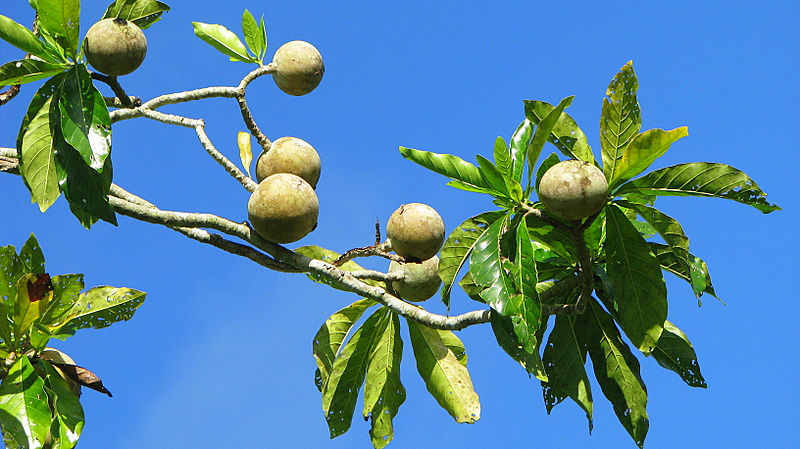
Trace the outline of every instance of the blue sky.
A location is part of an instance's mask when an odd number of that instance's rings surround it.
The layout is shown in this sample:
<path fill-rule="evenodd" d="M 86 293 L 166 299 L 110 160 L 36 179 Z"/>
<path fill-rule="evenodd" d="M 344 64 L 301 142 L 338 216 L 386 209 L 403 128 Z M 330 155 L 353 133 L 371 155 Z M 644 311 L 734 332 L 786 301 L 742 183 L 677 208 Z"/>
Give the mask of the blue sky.
<path fill-rule="evenodd" d="M 493 207 L 484 197 L 445 187 L 445 179 L 402 159 L 398 145 L 474 158 L 475 153 L 489 155 L 496 136 L 508 138 L 523 117 L 522 99 L 554 101 L 575 94 L 569 113 L 579 122 L 597 153 L 600 104 L 609 80 L 631 58 L 639 75 L 643 128 L 689 126 L 689 137 L 677 142 L 653 167 L 699 161 L 725 162 L 750 174 L 783 210 L 767 216 L 733 201 L 662 197 L 658 205 L 683 224 L 696 254 L 708 262 L 717 292 L 728 306 L 708 297 L 699 309 L 688 285 L 667 276 L 671 318 L 693 342 L 709 389 L 693 389 L 649 359 L 640 361 L 649 396 L 650 428 L 646 448 L 786 448 L 797 445 L 800 353 L 794 341 L 799 314 L 797 302 L 798 201 L 795 170 L 800 163 L 793 135 L 798 131 L 800 7 L 797 2 L 380 2 L 171 1 L 172 11 L 146 32 L 149 54 L 139 71 L 120 79 L 129 93 L 143 98 L 210 85 L 235 85 L 253 66 L 232 62 L 192 35 L 191 21 L 220 23 L 238 32 L 243 8 L 266 19 L 271 54 L 284 42 L 301 38 L 315 44 L 322 54 L 327 68 L 321 86 L 305 97 L 291 97 L 280 92 L 267 76 L 248 88 L 248 99 L 263 130 L 272 139 L 290 134 L 310 141 L 321 155 L 324 169 L 317 190 L 321 205 L 319 229 L 291 247 L 315 243 L 339 252 L 372 243 L 374 220 L 384 223 L 399 204 L 424 201 L 439 210 L 449 231 L 466 218 Z M 102 377 L 114 399 L 89 391 L 82 398 L 88 420 L 80 448 L 369 448 L 368 425 L 356 417 L 349 433 L 330 441 L 313 379 L 312 336 L 328 315 L 358 298 L 310 282 L 303 276 L 269 272 L 241 258 L 193 242 L 172 231 L 121 217 L 118 228 L 102 223 L 86 232 L 70 214 L 63 198 L 41 215 L 18 176 L 1 176 L 0 244 L 20 245 L 34 231 L 45 252 L 50 274 L 86 272 L 87 285 L 129 286 L 149 293 L 133 320 L 101 331 L 87 331 L 57 346 Z M 590 437 L 582 410 L 567 401 L 546 415 L 538 385 L 498 348 L 488 326 L 475 326 L 459 333 L 468 349 L 471 375 L 484 409 L 479 423 L 457 426 L 427 393 L 407 350 L 401 369 L 408 396 L 395 421 L 395 448 L 459 447 L 470 448 L 511 447 L 635 448 L 595 384 L 595 429 Z M 207 157 L 190 130 L 139 119 L 114 125 L 115 182 L 166 209 L 209 212 L 245 221 L 248 194 Z M 234 100 L 214 99 L 164 109 L 207 121 L 209 135 L 226 155 L 237 161 L 236 133 L 244 129 Z M 36 87 L 27 84 L 18 98 L 0 108 L 0 146 L 12 147 L 23 111 Z M 28 25 L 33 15 L 25 0 L 4 1 L 0 13 Z M 83 1 L 82 33 L 103 14 L 106 1 Z M 480 306 L 459 293 L 454 299 L 454 312 L 470 311 Z M 0 42 L 0 61 L 19 58 L 19 51 Z M 389 262 L 371 259 L 363 264 L 383 270 Z M 442 313 L 444 307 L 431 300 L 429 308 Z"/>

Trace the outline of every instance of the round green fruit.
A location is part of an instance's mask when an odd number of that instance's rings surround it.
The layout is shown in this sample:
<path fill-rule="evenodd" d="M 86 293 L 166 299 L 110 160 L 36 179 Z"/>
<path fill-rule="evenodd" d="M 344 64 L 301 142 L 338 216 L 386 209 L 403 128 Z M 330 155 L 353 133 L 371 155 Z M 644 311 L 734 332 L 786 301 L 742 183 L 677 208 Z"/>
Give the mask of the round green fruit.
<path fill-rule="evenodd" d="M 83 45 L 83 50 L 88 62 L 98 71 L 111 76 L 119 76 L 129 74 L 139 67 L 145 57 L 147 49 L 147 43 L 143 32 L 137 25 L 125 19 L 119 18 L 114 19 L 108 18 L 100 21 L 91 26 L 87 32 Z"/>
<path fill-rule="evenodd" d="M 248 214 L 250 223 L 257 234 L 266 240 L 276 243 L 290 243 L 298 240 L 310 233 L 316 226 L 318 217 L 319 206 L 318 199 L 314 190 L 305 180 L 296 175 L 288 173 L 276 173 L 262 180 L 248 201 Z"/>
<path fill-rule="evenodd" d="M 280 47 L 274 55 L 273 60 L 276 70 L 273 74 L 273 78 L 277 86 L 284 92 L 291 95 L 299 96 L 307 94 L 314 90 L 319 85 L 324 73 L 324 65 L 321 54 L 313 45 L 304 41 L 291 41 Z"/>
<path fill-rule="evenodd" d="M 291 173 L 299 176 L 315 188 L 319 179 L 321 170 L 321 163 L 319 155 L 311 145 L 304 140 L 294 137 L 281 137 L 273 142 L 269 150 L 259 156 L 256 166 L 256 177 L 259 182 L 271 175 L 277 173 Z"/>
<path fill-rule="evenodd" d="M 567 220 L 576 220 L 592 216 L 603 208 L 608 199 L 608 184 L 602 171 L 592 163 L 576 160 L 568 160 L 557 163 L 547 170 L 541 179 L 538 192 L 539 198 L 549 212 L 558 217 Z"/>
<path fill-rule="evenodd" d="M 392 286 L 396 293 L 403 299 L 407 301 L 416 302 L 427 300 L 437 292 L 441 283 L 438 271 L 439 258 L 435 256 L 420 263 L 400 263 L 392 261 L 389 267 L 389 273 L 402 272 L 404 275 L 404 279 L 400 281 L 393 281 Z"/>
<path fill-rule="evenodd" d="M 423 261 L 432 258 L 441 248 L 445 237 L 445 228 L 442 218 L 432 207 L 421 203 L 411 203 L 400 206 L 390 217 L 386 229 L 387 235 L 392 249 L 399 255 L 407 259 Z"/>

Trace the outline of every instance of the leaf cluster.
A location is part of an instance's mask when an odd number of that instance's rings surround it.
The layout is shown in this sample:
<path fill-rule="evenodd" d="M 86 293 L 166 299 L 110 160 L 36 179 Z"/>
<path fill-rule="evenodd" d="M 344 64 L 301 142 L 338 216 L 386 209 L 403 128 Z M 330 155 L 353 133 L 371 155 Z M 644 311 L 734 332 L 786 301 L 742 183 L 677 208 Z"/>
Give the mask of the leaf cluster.
<path fill-rule="evenodd" d="M 84 291 L 83 274 L 49 275 L 45 270 L 44 255 L 33 233 L 18 253 L 13 246 L 0 247 L 0 356 L 4 361 L 0 369 L 0 424 L 6 443 L 13 442 L 13 447 L 40 448 L 49 437 L 53 448 L 72 448 L 77 444 L 84 422 L 83 410 L 66 379 L 109 394 L 100 381 L 89 371 L 79 366 L 47 361 L 39 357 L 51 338 L 65 340 L 81 329 L 106 327 L 116 322 L 130 319 L 145 299 L 145 293 L 133 289 L 102 286 Z"/>
<path fill-rule="evenodd" d="M 0 86 L 26 83 L 49 78 L 36 92 L 26 112 L 19 130 L 16 144 L 22 177 L 31 194 L 32 201 L 38 204 L 41 211 L 47 210 L 63 192 L 70 205 L 70 209 L 83 225 L 88 228 L 100 219 L 116 225 L 116 215 L 107 198 L 113 177 L 111 155 L 111 121 L 104 97 L 95 86 L 80 50 L 79 40 L 80 22 L 80 0 L 31 0 L 30 4 L 37 13 L 33 31 L 7 17 L 0 15 L 0 38 L 26 52 L 26 58 L 0 65 Z M 124 18 L 145 29 L 157 21 L 169 8 L 166 4 L 153 0 L 116 0 L 107 7 L 103 18 Z"/>
<path fill-rule="evenodd" d="M 448 185 L 463 190 L 490 195 L 498 210 L 483 212 L 467 219 L 449 234 L 441 253 L 442 300 L 449 308 L 453 286 L 458 282 L 469 298 L 492 307 L 492 326 L 499 346 L 541 382 L 547 411 L 568 397 L 583 409 L 592 427 L 593 397 L 585 366 L 589 357 L 599 386 L 636 444 L 642 446 L 648 429 L 647 394 L 637 359 L 629 344 L 646 356 L 651 356 L 662 366 L 677 373 L 689 386 L 706 387 L 690 340 L 667 318 L 668 304 L 663 272 L 669 272 L 688 282 L 697 298 L 706 293 L 716 297 L 706 263 L 689 251 L 689 240 L 679 222 L 653 206 L 658 196 L 695 196 L 731 199 L 768 213 L 779 209 L 748 175 L 728 165 L 704 162 L 679 164 L 644 173 L 676 141 L 688 135 L 687 128 L 641 130 L 641 110 L 637 99 L 638 81 L 631 61 L 611 80 L 602 104 L 600 125 L 602 165 L 596 160 L 584 132 L 565 111 L 573 98 L 567 97 L 554 106 L 542 101 L 524 101 L 525 117 L 507 142 L 499 136 L 492 149 L 493 161 L 477 154 L 477 166 L 454 155 L 400 147 L 401 156 L 449 178 Z M 601 168 L 609 185 L 608 202 L 597 215 L 569 223 L 549 214 L 544 205 L 536 199 L 540 178 L 563 157 L 589 162 Z M 538 162 L 547 141 L 559 150 Z M 544 339 L 552 316 L 555 324 Z"/>
<path fill-rule="evenodd" d="M 241 26 L 247 48 L 235 34 L 223 25 L 198 22 L 192 22 L 195 35 L 225 55 L 229 56 L 229 60 L 248 63 L 255 63 L 262 67 L 267 48 L 267 36 L 263 14 L 258 23 L 250 11 L 245 9 L 242 16 Z"/>
<path fill-rule="evenodd" d="M 382 306 L 373 311 L 361 322 L 367 311 L 378 304 L 373 300 L 361 299 L 334 313 L 322 325 L 313 340 L 313 354 L 317 365 L 315 383 L 322 396 L 322 405 L 332 438 L 343 434 L 350 428 L 358 397 L 363 386 L 363 405 L 362 416 L 371 423 L 369 434 L 374 448 L 383 448 L 392 441 L 394 433 L 392 421 L 407 396 L 400 378 L 400 366 L 403 350 L 399 315 Z M 480 418 L 480 404 L 466 367 L 467 357 L 464 345 L 453 332 L 433 329 L 412 320 L 406 320 L 413 352 L 418 371 L 431 395 L 458 423 L 472 423 Z M 339 256 L 335 253 L 316 246 L 308 246 L 296 250 L 300 254 L 322 260 L 333 261 Z M 361 267 L 349 260 L 341 268 L 347 271 L 359 271 Z M 308 275 L 316 282 L 327 283 L 322 279 Z M 375 285 L 385 287 L 382 282 L 372 281 Z"/>

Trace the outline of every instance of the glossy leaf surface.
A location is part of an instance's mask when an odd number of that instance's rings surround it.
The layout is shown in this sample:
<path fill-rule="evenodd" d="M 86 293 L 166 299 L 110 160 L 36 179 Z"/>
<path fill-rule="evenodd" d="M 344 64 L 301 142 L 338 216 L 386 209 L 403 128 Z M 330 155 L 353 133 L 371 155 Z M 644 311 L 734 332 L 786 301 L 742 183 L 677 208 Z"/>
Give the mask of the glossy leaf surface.
<path fill-rule="evenodd" d="M 371 421 L 370 435 L 373 446 L 377 449 L 385 447 L 393 439 L 394 433 L 392 420 L 396 415 L 399 408 L 406 399 L 406 392 L 401 382 L 400 375 L 400 366 L 403 348 L 403 344 L 400 334 L 400 325 L 398 316 L 384 308 L 383 310 L 385 323 L 382 334 L 378 336 L 376 343 L 369 352 L 367 363 L 367 370 L 364 389 L 364 401 L 363 417 Z"/>
<path fill-rule="evenodd" d="M 621 161 L 627 145 L 639 132 L 641 128 L 640 108 L 636 95 L 638 88 L 638 80 L 633 68 L 633 62 L 629 61 L 620 70 L 612 80 L 607 89 L 602 105 L 600 129 L 600 137 L 602 153 L 603 170 L 608 180 L 617 179 Z"/>
<path fill-rule="evenodd" d="M 743 172 L 725 164 L 698 162 L 676 165 L 653 171 L 642 177 L 633 180 L 621 186 L 616 194 L 621 195 L 631 192 L 662 196 L 690 196 L 713 197 L 729 199 L 752 206 L 763 213 L 769 213 L 781 208 L 767 201 L 766 195 L 752 179 Z"/>
<path fill-rule="evenodd" d="M 555 324 L 545 347 L 542 360 L 547 374 L 547 381 L 542 383 L 544 399 L 548 413 L 566 398 L 570 398 L 585 411 L 590 431 L 593 426 L 593 401 L 590 383 L 585 368 L 587 349 L 584 335 L 584 329 L 580 328 L 575 316 L 565 315 L 555 316 Z"/>
<path fill-rule="evenodd" d="M 617 417 L 639 447 L 642 447 L 649 428 L 649 419 L 646 411 L 647 401 L 647 391 L 640 375 L 640 367 L 636 358 L 622 339 L 613 319 L 597 302 L 592 299 L 583 314 L 577 316 L 577 325 L 584 330 L 584 336 L 596 378 L 605 396 L 612 404 Z"/>
<path fill-rule="evenodd" d="M 444 286 L 441 291 L 443 303 L 449 305 L 451 291 L 459 272 L 467 262 L 476 242 L 491 224 L 503 216 L 503 211 L 494 211 L 477 215 L 466 220 L 454 229 L 447 238 L 440 253 L 439 270 L 439 275 L 443 282 Z"/>
<path fill-rule="evenodd" d="M 256 62 L 248 53 L 244 45 L 238 37 L 224 26 L 216 24 L 210 24 L 199 22 L 192 22 L 194 29 L 194 34 L 202 40 L 229 57 L 234 61 L 247 62 Z"/>
<path fill-rule="evenodd" d="M 443 408 L 459 423 L 473 423 L 479 419 L 481 410 L 478 396 L 474 389 L 472 382 L 466 367 L 460 363 L 453 352 L 445 346 L 438 331 L 427 327 L 411 320 L 407 320 L 418 371 L 425 382 L 427 389 L 439 404 Z"/>
<path fill-rule="evenodd" d="M 317 366 L 317 370 L 315 382 L 321 392 L 327 380 L 335 359 L 346 337 L 354 327 L 355 323 L 368 308 L 375 304 L 373 300 L 362 299 L 332 314 L 319 329 L 313 340 L 313 353 Z"/>
<path fill-rule="evenodd" d="M 686 384 L 693 387 L 706 388 L 707 384 L 701 373 L 696 353 L 687 336 L 679 329 L 667 320 L 664 325 L 664 330 L 652 355 L 659 365 L 676 373 L 683 379 Z"/>
<path fill-rule="evenodd" d="M 549 135 L 546 140 L 554 145 L 566 156 L 571 159 L 583 160 L 589 162 L 594 162 L 594 156 L 584 133 L 577 124 L 575 120 L 565 112 L 562 112 L 558 118 Z M 525 101 L 526 109 L 526 117 L 535 124 L 538 124 L 548 116 L 555 106 L 543 101 Z"/>
<path fill-rule="evenodd" d="M 425 151 L 412 149 L 400 146 L 399 149 L 402 156 L 407 159 L 435 172 L 477 187 L 490 188 L 485 182 L 479 169 L 474 165 L 456 156 L 448 154 L 441 154 Z"/>
<path fill-rule="evenodd" d="M 384 319 L 386 309 L 380 309 L 369 317 L 353 335 L 333 363 L 328 380 L 325 384 L 322 393 L 322 406 L 329 428 L 331 439 L 346 432 L 350 427 L 358 395 L 366 375 L 369 354 L 381 336 L 387 324 Z"/>
<path fill-rule="evenodd" d="M 132 22 L 142 29 L 146 29 L 156 22 L 161 20 L 163 13 L 167 12 L 171 9 L 167 4 L 154 0 L 117 0 L 105 10 L 103 18 L 122 18 Z"/>

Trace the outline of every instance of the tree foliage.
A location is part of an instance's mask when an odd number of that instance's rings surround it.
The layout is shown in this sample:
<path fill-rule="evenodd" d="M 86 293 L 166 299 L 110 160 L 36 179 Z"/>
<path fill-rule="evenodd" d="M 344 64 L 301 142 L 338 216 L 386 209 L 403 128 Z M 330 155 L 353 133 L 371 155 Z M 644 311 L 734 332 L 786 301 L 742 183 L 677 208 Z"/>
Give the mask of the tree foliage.
<path fill-rule="evenodd" d="M 689 338 L 668 319 L 668 298 L 663 272 L 670 272 L 689 283 L 697 297 L 715 294 L 705 262 L 690 252 L 689 240 L 679 222 L 655 207 L 658 196 L 702 196 L 734 200 L 768 214 L 779 209 L 746 173 L 722 163 L 692 162 L 648 171 L 652 164 L 689 131 L 685 128 L 641 130 L 641 108 L 636 97 L 639 83 L 631 60 L 611 79 L 601 109 L 599 159 L 576 121 L 566 111 L 574 97 L 566 97 L 556 104 L 526 99 L 521 122 L 507 141 L 500 136 L 474 164 L 454 155 L 400 147 L 401 156 L 447 178 L 449 187 L 490 196 L 495 209 L 474 214 L 452 230 L 441 250 L 439 273 L 442 281 L 441 300 L 449 307 L 456 284 L 482 309 L 455 319 L 433 314 L 395 297 L 387 273 L 369 273 L 350 259 L 367 255 L 393 257 L 380 242 L 342 255 L 318 246 L 306 246 L 292 251 L 259 238 L 246 226 L 206 214 L 169 213 L 113 185 L 111 126 L 118 120 L 143 116 L 166 123 L 193 127 L 206 150 L 251 192 L 255 183 L 214 149 L 200 121 L 157 113 L 158 105 L 221 96 L 236 97 L 249 133 L 239 133 L 238 145 L 244 170 L 250 174 L 252 134 L 266 152 L 270 145 L 249 113 L 244 96 L 246 84 L 276 68 L 264 62 L 268 45 L 265 23 L 245 9 L 241 24 L 244 41 L 223 25 L 193 22 L 194 34 L 231 60 L 259 66 L 236 87 L 222 93 L 198 90 L 194 98 L 160 97 L 135 110 L 116 79 L 90 72 L 79 49 L 79 1 L 32 0 L 37 17 L 33 30 L 0 15 L 0 37 L 29 56 L 0 66 L 0 85 L 16 85 L 44 79 L 22 118 L 13 158 L 32 199 L 44 213 L 62 194 L 79 222 L 88 228 L 100 220 L 115 224 L 117 212 L 170 227 L 196 240 L 248 258 L 274 270 L 305 272 L 311 280 L 364 297 L 330 315 L 314 337 L 315 381 L 332 438 L 349 430 L 359 396 L 363 398 L 362 416 L 370 422 L 369 436 L 375 448 L 387 446 L 394 436 L 392 422 L 406 398 L 399 369 L 404 351 L 415 359 L 418 373 L 433 398 L 458 424 L 478 421 L 482 409 L 468 369 L 466 347 L 452 331 L 474 324 L 490 323 L 499 347 L 540 382 L 547 412 L 568 397 L 583 410 L 592 429 L 595 392 L 590 388 L 589 371 L 636 445 L 643 447 L 648 428 L 647 395 L 636 351 L 674 372 L 690 387 L 707 386 Z M 33 234 L 18 253 L 12 245 L 0 248 L 0 370 L 0 422 L 5 440 L 26 448 L 71 448 L 77 444 L 84 422 L 83 410 L 68 381 L 111 394 L 91 372 L 79 366 L 43 359 L 42 352 L 51 338 L 66 339 L 82 328 L 101 328 L 132 317 L 146 295 L 138 290 L 103 286 L 84 291 L 82 274 L 50 276 Z M 536 198 L 542 174 L 564 158 L 583 160 L 601 169 L 609 185 L 608 200 L 601 211 L 582 220 L 564 221 L 549 213 Z M 102 18 L 124 18 L 145 29 L 161 19 L 170 6 L 156 0 L 116 0 L 108 6 Z M 108 83 L 118 98 L 105 98 L 95 84 Z M 233 242 L 205 229 L 216 230 L 246 242 Z"/>

